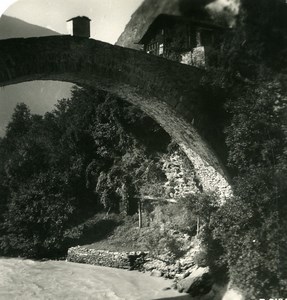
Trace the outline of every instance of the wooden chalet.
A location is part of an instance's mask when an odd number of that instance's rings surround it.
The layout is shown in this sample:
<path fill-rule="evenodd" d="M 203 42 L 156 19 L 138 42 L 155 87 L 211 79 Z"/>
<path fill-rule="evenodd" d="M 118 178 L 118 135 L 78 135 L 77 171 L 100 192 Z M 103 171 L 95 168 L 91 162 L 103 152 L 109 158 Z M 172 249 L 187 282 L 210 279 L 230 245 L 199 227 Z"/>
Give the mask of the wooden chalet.
<path fill-rule="evenodd" d="M 149 27 L 138 43 L 139 44 L 143 45 L 143 50 L 147 53 L 178 61 L 183 63 L 200 67 L 204 67 L 208 60 L 207 55 L 209 50 L 219 45 L 222 34 L 226 29 L 226 28 L 213 24 L 210 22 L 199 21 L 194 19 L 171 15 L 160 14 Z"/>

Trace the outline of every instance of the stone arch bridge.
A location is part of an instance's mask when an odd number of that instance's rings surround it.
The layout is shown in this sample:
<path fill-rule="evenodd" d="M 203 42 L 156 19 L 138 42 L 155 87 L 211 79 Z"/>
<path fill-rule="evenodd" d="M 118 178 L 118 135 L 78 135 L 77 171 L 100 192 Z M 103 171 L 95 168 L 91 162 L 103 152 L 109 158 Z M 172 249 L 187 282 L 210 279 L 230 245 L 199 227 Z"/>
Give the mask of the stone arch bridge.
<path fill-rule="evenodd" d="M 90 39 L 67 36 L 49 36 L 51 37 L 10 39 L 0 41 L 0 86 L 35 80 L 53 80 L 70 82 L 80 85 L 86 85 L 109 92 L 135 105 L 156 121 L 179 145 L 193 164 L 204 190 L 217 190 L 222 197 L 230 196 L 231 190 L 224 168 L 216 156 L 204 134 L 207 125 L 197 126 L 201 120 L 208 119 L 207 113 L 202 104 L 203 99 L 201 82 L 205 71 L 170 61 L 138 51 L 108 44 Z"/>

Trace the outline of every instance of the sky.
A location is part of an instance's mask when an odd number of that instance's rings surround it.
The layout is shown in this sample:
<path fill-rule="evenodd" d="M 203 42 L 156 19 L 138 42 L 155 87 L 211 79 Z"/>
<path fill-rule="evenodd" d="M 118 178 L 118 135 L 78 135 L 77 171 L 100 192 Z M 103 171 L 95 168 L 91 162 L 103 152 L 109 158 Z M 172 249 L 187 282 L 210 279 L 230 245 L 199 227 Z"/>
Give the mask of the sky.
<path fill-rule="evenodd" d="M 18 18 L 30 23 L 45 27 L 56 31 L 63 34 L 68 34 L 66 21 L 74 16 L 84 15 L 88 17 L 92 20 L 91 25 L 91 38 L 92 38 L 114 44 L 121 33 L 122 33 L 132 14 L 144 0 L 20 0 L 16 1 L 10 0 L 0 0 L 0 12 L 10 16 Z"/>

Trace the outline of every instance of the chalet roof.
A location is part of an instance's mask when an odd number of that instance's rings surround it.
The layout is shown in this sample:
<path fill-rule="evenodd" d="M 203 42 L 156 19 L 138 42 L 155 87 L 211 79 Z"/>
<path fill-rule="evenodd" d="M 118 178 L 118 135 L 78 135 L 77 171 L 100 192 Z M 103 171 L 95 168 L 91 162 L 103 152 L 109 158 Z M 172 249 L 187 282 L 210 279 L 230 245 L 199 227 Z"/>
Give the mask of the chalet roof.
<path fill-rule="evenodd" d="M 142 37 L 137 43 L 138 44 L 145 44 L 148 40 L 152 33 L 161 26 L 168 24 L 175 24 L 182 23 L 194 25 L 195 27 L 204 28 L 212 30 L 225 30 L 228 28 L 206 21 L 201 21 L 193 18 L 189 18 L 181 16 L 164 14 L 159 14 L 154 20 L 148 28 Z"/>
<path fill-rule="evenodd" d="M 77 19 L 85 19 L 90 21 L 92 20 L 85 16 L 76 16 L 78 17 L 74 17 L 66 21 L 67 22 Z"/>

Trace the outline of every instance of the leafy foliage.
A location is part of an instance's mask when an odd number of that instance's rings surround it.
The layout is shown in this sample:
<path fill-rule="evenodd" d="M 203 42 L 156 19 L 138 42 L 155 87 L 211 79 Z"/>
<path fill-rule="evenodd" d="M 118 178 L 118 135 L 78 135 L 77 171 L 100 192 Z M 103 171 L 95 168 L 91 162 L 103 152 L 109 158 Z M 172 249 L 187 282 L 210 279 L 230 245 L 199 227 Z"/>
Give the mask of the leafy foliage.
<path fill-rule="evenodd" d="M 261 76 L 265 77 L 271 69 L 278 71 L 286 71 L 286 45 L 287 41 L 286 37 L 287 19 L 286 20 L 287 11 L 286 2 L 279 0 L 259 0 L 255 2 L 246 0 L 241 0 L 240 7 L 240 11 L 237 17 L 237 22 L 233 34 L 227 39 L 223 53 L 222 62 L 226 71 L 232 73 L 237 78 L 242 77 L 256 80 L 257 76 Z M 272 74 L 269 72 L 269 78 L 272 78 Z"/>
<path fill-rule="evenodd" d="M 73 198 L 70 194 L 69 184 L 66 178 L 54 172 L 47 172 L 32 180 L 27 184 L 20 187 L 18 191 L 12 193 L 5 216 L 4 228 L 8 234 L 1 240 L 1 248 L 4 249 L 4 254 L 21 254 L 25 256 L 44 256 L 51 252 L 56 255 L 60 253 L 63 240 L 63 234 L 67 223 L 75 208 Z"/>
<path fill-rule="evenodd" d="M 283 157 L 280 156 L 284 150 L 286 143 L 282 129 L 282 115 L 284 108 L 282 92 L 276 83 L 262 82 L 259 86 L 255 86 L 251 89 L 249 88 L 237 98 L 236 102 L 234 101 L 228 103 L 227 108 L 233 117 L 232 122 L 226 131 L 227 136 L 226 141 L 229 151 L 229 162 L 230 166 L 237 168 L 241 173 L 251 169 L 263 166 L 270 167 L 274 167 Z"/>
<path fill-rule="evenodd" d="M 280 99 L 274 90 L 274 85 L 265 88 L 261 87 L 253 90 L 247 89 L 247 94 L 241 98 L 239 102 L 229 104 L 233 116 L 231 125 L 227 130 L 227 141 L 229 148 L 229 161 L 231 166 L 236 169 L 238 175 L 235 179 L 234 186 L 235 197 L 222 208 L 216 223 L 216 236 L 224 242 L 226 250 L 226 257 L 229 264 L 230 276 L 235 284 L 245 290 L 249 299 L 255 299 L 259 297 L 267 297 L 268 295 L 279 296 L 282 288 L 281 281 L 284 276 L 279 266 L 282 262 L 279 251 L 280 243 L 286 239 L 286 233 L 282 235 L 280 221 L 279 211 L 286 209 L 286 187 L 282 182 L 286 180 L 286 139 L 282 130 L 281 115 L 278 99 Z"/>
<path fill-rule="evenodd" d="M 152 228 L 145 237 L 145 245 L 149 252 L 149 255 L 157 259 L 164 259 L 168 263 L 175 263 L 176 259 L 182 257 L 186 252 L 184 249 L 184 242 L 170 232 L 167 228 L 161 229 L 156 227 L 152 227 Z"/>
<path fill-rule="evenodd" d="M 190 249 L 190 239 L 196 235 L 199 228 L 196 226 L 200 225 L 200 232 L 201 238 L 205 244 L 205 247 L 211 249 L 214 245 L 210 235 L 211 230 L 209 228 L 212 217 L 217 211 L 219 207 L 219 200 L 215 195 L 207 193 L 199 193 L 195 194 L 191 194 L 175 203 L 159 203 L 150 214 L 151 223 L 150 224 L 151 229 L 149 234 L 146 238 L 146 246 L 156 258 L 157 257 L 163 254 L 168 254 L 171 262 L 183 256 Z M 216 255 L 214 255 L 213 249 L 206 255 L 209 255 L 209 263 L 216 259 Z"/>
<path fill-rule="evenodd" d="M 225 47 L 221 57 L 223 69 L 216 71 L 218 76 L 214 81 L 228 88 L 229 92 L 229 100 L 225 106 L 230 116 L 230 122 L 225 131 L 228 150 L 228 162 L 233 174 L 234 197 L 224 204 L 213 218 L 210 226 L 212 239 L 221 244 L 222 250 L 218 257 L 218 263 L 222 262 L 228 265 L 230 278 L 233 284 L 240 288 L 248 299 L 279 297 L 284 292 L 286 285 L 286 274 L 281 266 L 286 266 L 285 259 L 280 250 L 287 239 L 286 235 L 283 231 L 284 222 L 282 217 L 286 212 L 286 180 L 287 176 L 286 169 L 286 87 L 284 83 L 286 68 L 286 59 L 283 54 L 286 50 L 286 19 L 287 7 L 284 1 L 277 0 L 273 1 L 261 0 L 256 4 L 251 1 L 242 0 L 234 35 L 225 41 Z M 219 83 L 218 77 L 225 78 Z"/>
<path fill-rule="evenodd" d="M 68 231 L 100 211 L 130 214 L 137 210 L 137 196 L 141 186 L 145 184 L 144 176 L 155 157 L 152 153 L 164 151 L 169 142 L 169 136 L 161 130 L 157 124 L 135 108 L 106 93 L 86 88 L 75 88 L 72 93 L 72 98 L 60 100 L 53 111 L 43 117 L 31 114 L 29 108 L 24 104 L 18 104 L 7 128 L 7 134 L 0 142 L 0 173 L 1 235 L 0 253 L 7 255 L 20 255 L 38 257 L 60 255 L 71 241 Z"/>
<path fill-rule="evenodd" d="M 224 89 L 225 108 L 229 118 L 225 125 L 225 140 L 228 152 L 228 166 L 233 176 L 233 185 L 234 197 L 226 202 L 211 218 L 208 233 L 204 239 L 208 240 L 207 246 L 216 246 L 213 252 L 213 264 L 216 270 L 228 265 L 230 279 L 233 284 L 241 289 L 247 299 L 283 297 L 286 287 L 286 249 L 285 245 L 287 240 L 285 219 L 287 202 L 286 195 L 287 164 L 286 157 L 286 117 L 287 113 L 286 98 L 286 47 L 287 7 L 285 2 L 280 0 L 262 0 L 256 1 L 242 0 L 236 26 L 229 34 L 225 35 L 225 40 L 222 45 L 218 68 L 210 70 L 207 84 Z"/>

